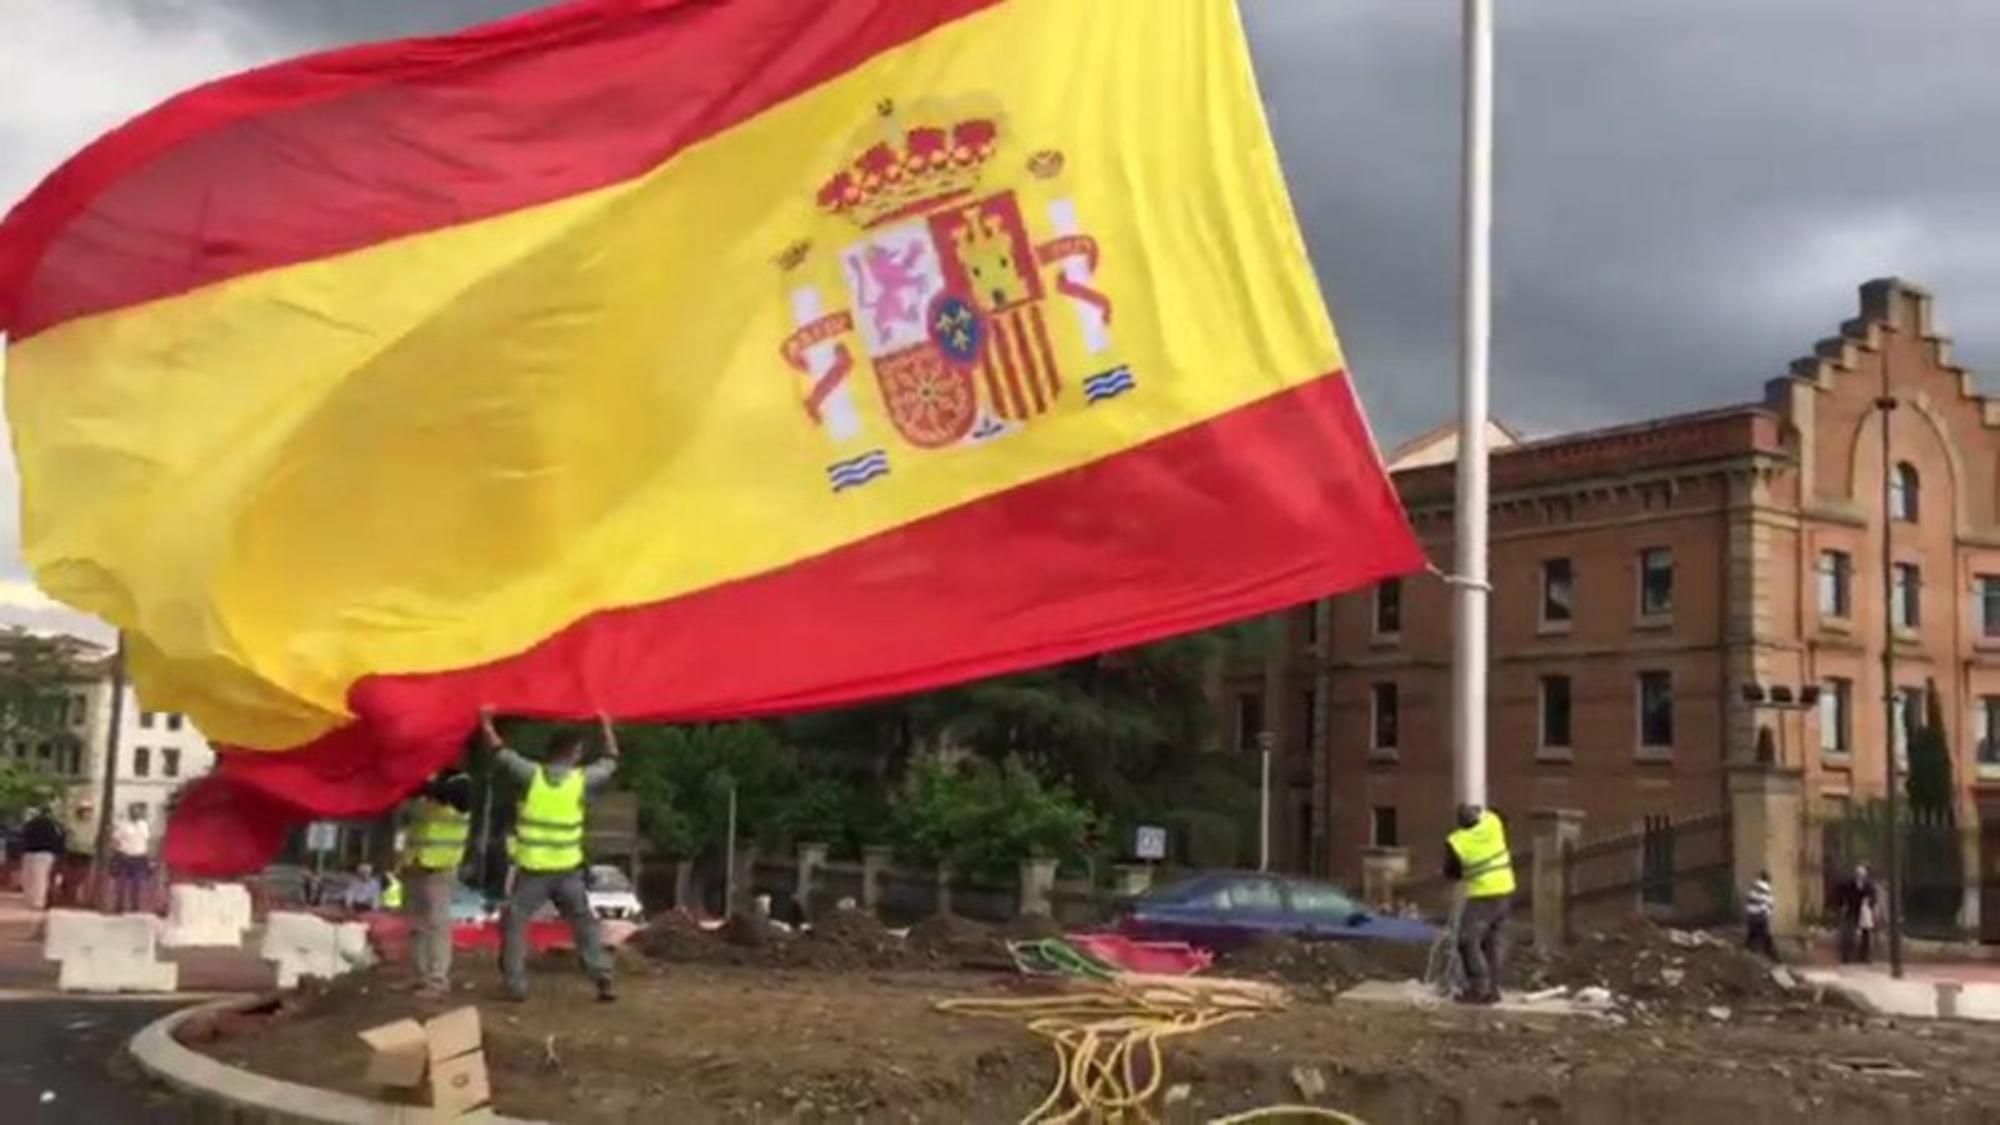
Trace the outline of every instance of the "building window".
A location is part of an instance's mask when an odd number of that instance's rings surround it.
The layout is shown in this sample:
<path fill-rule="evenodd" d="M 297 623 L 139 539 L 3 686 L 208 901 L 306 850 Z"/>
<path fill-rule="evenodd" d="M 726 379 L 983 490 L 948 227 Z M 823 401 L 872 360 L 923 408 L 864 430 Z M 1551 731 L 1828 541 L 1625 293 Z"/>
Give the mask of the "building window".
<path fill-rule="evenodd" d="M 183 729 L 184 721 L 184 716 L 180 713 L 168 713 L 166 716 L 166 722 L 167 730 L 172 731 L 179 731 Z"/>
<path fill-rule="evenodd" d="M 1977 734 L 1976 758 L 1978 765 L 1985 768 L 2000 767 L 2000 696 L 1982 696 L 1975 712 L 1975 727 Z"/>
<path fill-rule="evenodd" d="M 162 773 L 165 778 L 177 778 L 180 774 L 180 767 L 181 751 L 177 748 L 162 748 Z"/>
<path fill-rule="evenodd" d="M 1397 809 L 1392 806 L 1376 806 L 1372 809 L 1371 826 L 1371 839 L 1375 847 L 1391 848 L 1400 846 L 1397 819 Z"/>
<path fill-rule="evenodd" d="M 73 776 L 82 774 L 82 747 L 73 741 L 67 748 L 65 755 L 66 772 Z"/>
<path fill-rule="evenodd" d="M 1377 585 L 1374 589 L 1374 606 L 1373 631 L 1375 636 L 1384 638 L 1398 636 L 1401 630 L 1401 603 L 1402 583 L 1401 579 L 1391 579 Z"/>
<path fill-rule="evenodd" d="M 1921 585 L 1920 572 L 1917 564 L 1905 563 L 1895 563 L 1893 571 L 1894 591 L 1893 618 L 1896 628 L 1906 630 L 1914 630 L 1919 627 L 1921 618 L 1920 591 Z"/>
<path fill-rule="evenodd" d="M 1573 620 L 1574 603 L 1573 573 L 1571 560 L 1564 558 L 1544 560 L 1541 572 L 1541 622 L 1545 625 L 1567 624 Z"/>
<path fill-rule="evenodd" d="M 1845 678 L 1831 677 L 1822 682 L 1818 705 L 1821 749 L 1823 755 L 1845 757 L 1852 753 L 1852 681 Z"/>
<path fill-rule="evenodd" d="M 1846 552 L 1827 550 L 1819 553 L 1818 590 L 1819 611 L 1822 617 L 1842 619 L 1849 618 L 1851 610 L 1852 559 Z"/>
<path fill-rule="evenodd" d="M 1638 680 L 1639 726 L 1640 747 L 1650 749 L 1670 749 L 1674 743 L 1674 716 L 1671 673 L 1662 671 L 1640 673 Z"/>
<path fill-rule="evenodd" d="M 1301 726 L 1300 738 L 1301 744 L 1310 750 L 1316 743 L 1319 697 L 1317 689 L 1306 689 L 1301 696 Z"/>
<path fill-rule="evenodd" d="M 133 750 L 132 769 L 134 776 L 142 778 L 149 777 L 151 770 L 151 753 L 150 748 L 143 746 L 135 746 Z"/>
<path fill-rule="evenodd" d="M 41 761 L 48 761 L 52 759 L 54 752 L 52 744 L 45 741 L 37 744 L 36 753 L 36 758 Z"/>
<path fill-rule="evenodd" d="M 1545 748 L 1571 748 L 1571 679 L 1566 676 L 1544 676 L 1540 682 L 1540 745 Z"/>
<path fill-rule="evenodd" d="M 1919 476 L 1914 466 L 1907 462 L 1900 462 L 1895 467 L 1890 483 L 1889 503 L 1892 516 L 1895 520 L 1903 522 L 1916 522 L 1919 517 L 1920 506 L 1919 497 Z"/>
<path fill-rule="evenodd" d="M 155 713 L 151 711 L 142 710 L 139 715 L 139 727 L 146 729 L 150 729 L 154 727 L 155 723 Z"/>
<path fill-rule="evenodd" d="M 2000 638 L 2000 576 L 1980 575 L 1977 580 L 1978 610 L 1982 636 L 1989 639 Z"/>
<path fill-rule="evenodd" d="M 1265 730 L 1263 696 L 1253 693 L 1246 693 L 1238 697 L 1237 720 L 1237 745 L 1240 750 L 1248 751 L 1256 748 L 1256 737 Z"/>
<path fill-rule="evenodd" d="M 85 721 L 86 698 L 81 695 L 71 695 L 68 700 L 68 721 L 71 726 L 81 727 Z"/>
<path fill-rule="evenodd" d="M 1655 548 L 1643 551 L 1640 556 L 1639 613 L 1641 617 L 1659 617 L 1671 614 L 1673 606 L 1673 561 L 1671 549 Z"/>
<path fill-rule="evenodd" d="M 1373 685 L 1371 696 L 1371 716 L 1372 748 L 1376 750 L 1393 751 L 1399 747 L 1399 694 L 1398 685 L 1394 683 L 1378 683 Z"/>

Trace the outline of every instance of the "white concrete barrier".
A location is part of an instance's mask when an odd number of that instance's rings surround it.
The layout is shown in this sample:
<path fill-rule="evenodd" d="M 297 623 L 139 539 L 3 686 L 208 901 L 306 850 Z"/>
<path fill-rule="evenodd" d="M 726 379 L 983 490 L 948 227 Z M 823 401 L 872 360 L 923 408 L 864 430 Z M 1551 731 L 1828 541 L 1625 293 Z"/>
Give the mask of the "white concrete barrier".
<path fill-rule="evenodd" d="M 96 912 L 73 909 L 50 909 L 45 916 L 44 939 L 44 956 L 46 960 L 61 961 L 90 942 L 89 936 L 96 933 L 97 920 L 104 916 Z"/>
<path fill-rule="evenodd" d="M 177 884 L 170 889 L 170 910 L 161 943 L 170 948 L 201 946 L 239 947 L 251 923 L 250 901 L 247 891 L 239 885 L 207 886 L 192 884 Z"/>
<path fill-rule="evenodd" d="M 60 920 L 51 915 L 44 955 L 60 961 L 58 987 L 63 991 L 102 992 L 173 992 L 178 986 L 178 965 L 157 958 L 161 921 L 151 914 L 100 915 L 66 910 Z"/>
<path fill-rule="evenodd" d="M 311 914 L 292 912 L 276 912 L 268 916 L 260 955 L 276 967 L 278 988 L 295 988 L 303 977 L 333 979 L 375 962 L 365 923 L 334 923 Z"/>

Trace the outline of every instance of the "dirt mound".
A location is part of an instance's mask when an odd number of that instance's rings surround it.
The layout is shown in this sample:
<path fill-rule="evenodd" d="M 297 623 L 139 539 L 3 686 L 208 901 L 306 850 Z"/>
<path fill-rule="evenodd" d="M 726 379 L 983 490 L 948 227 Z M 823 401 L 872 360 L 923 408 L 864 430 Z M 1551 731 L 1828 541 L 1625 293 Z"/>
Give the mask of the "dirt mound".
<path fill-rule="evenodd" d="M 761 949 L 787 941 L 789 934 L 775 926 L 768 918 L 739 913 L 730 917 L 720 931 L 722 939 L 729 944 L 750 949 Z"/>
<path fill-rule="evenodd" d="M 1000 928 L 1000 935 L 1004 940 L 1019 941 L 1031 941 L 1064 937 L 1065 929 L 1051 917 L 1044 915 L 1023 915 L 1010 920 Z"/>
<path fill-rule="evenodd" d="M 723 948 L 715 937 L 702 930 L 697 921 L 688 912 L 676 910 L 658 915 L 628 940 L 628 946 L 654 960 L 685 962 L 707 962 L 715 960 Z"/>
<path fill-rule="evenodd" d="M 926 956 L 935 964 L 942 966 L 987 969 L 1011 968 L 1013 963 L 1003 938 L 990 926 L 953 915 L 939 914 L 923 920 L 910 929 L 907 939 L 911 948 Z"/>
<path fill-rule="evenodd" d="M 797 967 L 831 970 L 887 970 L 918 967 L 925 959 L 870 915 L 855 909 L 839 909 L 826 913 L 787 949 L 787 963 Z"/>
<path fill-rule="evenodd" d="M 1343 990 L 1365 980 L 1385 978 L 1398 975 L 1378 964 L 1361 947 L 1345 942 L 1306 942 L 1284 935 L 1266 935 L 1220 958 L 1215 972 L 1220 975 L 1266 980 L 1293 985 L 1319 986 L 1334 991 Z"/>
<path fill-rule="evenodd" d="M 1781 984 L 1770 963 L 1712 932 L 1668 929 L 1641 921 L 1613 929 L 1585 933 L 1559 953 L 1539 956 L 1530 949 L 1518 961 L 1519 975 L 1527 988 L 1599 986 L 1610 990 L 1623 1006 L 1668 1017 L 1719 1018 L 1742 1009 L 1800 1005 L 1811 994 Z"/>

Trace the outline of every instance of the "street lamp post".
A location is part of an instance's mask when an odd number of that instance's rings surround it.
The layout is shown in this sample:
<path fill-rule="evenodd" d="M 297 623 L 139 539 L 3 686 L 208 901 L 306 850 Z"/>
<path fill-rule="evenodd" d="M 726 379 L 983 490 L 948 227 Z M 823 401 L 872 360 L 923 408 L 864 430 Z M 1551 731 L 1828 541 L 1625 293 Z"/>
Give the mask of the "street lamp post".
<path fill-rule="evenodd" d="M 1260 758 L 1259 829 L 1258 870 L 1264 873 L 1270 871 L 1272 813 L 1271 776 L 1273 752 L 1276 740 L 1275 733 L 1264 731 L 1255 736 Z"/>
<path fill-rule="evenodd" d="M 1883 595 L 1882 663 L 1884 719 L 1883 724 L 1887 826 L 1887 902 L 1891 978 L 1903 977 L 1901 909 L 1902 875 L 1900 836 L 1900 765 L 1895 744 L 1897 689 L 1895 682 L 1896 583 L 1894 570 L 1893 531 L 1896 515 L 1893 504 L 1896 473 L 1891 450 L 1891 421 L 1899 402 L 1892 390 L 1889 353 L 1891 341 L 1884 339 L 1881 355 L 1881 391 L 1874 404 L 1880 415 L 1880 441 L 1882 484 L 1882 521 L 1881 556 Z"/>
<path fill-rule="evenodd" d="M 107 734 L 105 739 L 97 825 L 95 835 L 95 851 L 88 880 L 91 900 L 102 909 L 106 903 L 105 888 L 107 883 L 115 817 L 116 786 L 127 672 L 125 635 L 121 629 L 116 636 L 116 645 L 111 664 L 111 695 Z"/>

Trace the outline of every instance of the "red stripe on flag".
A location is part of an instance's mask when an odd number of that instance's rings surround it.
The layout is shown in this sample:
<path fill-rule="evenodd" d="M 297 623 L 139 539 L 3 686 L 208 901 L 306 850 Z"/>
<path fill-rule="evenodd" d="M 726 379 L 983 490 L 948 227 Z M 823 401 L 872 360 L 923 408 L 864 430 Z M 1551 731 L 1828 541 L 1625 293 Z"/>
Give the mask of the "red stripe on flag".
<path fill-rule="evenodd" d="M 1032 305 L 1026 312 L 1018 311 L 1009 317 L 1017 352 L 1021 356 L 1025 382 L 1032 397 L 1035 414 L 1046 413 L 1048 405 L 1044 387 L 1044 374 L 1045 362 L 1029 340 L 1026 323 L 1027 316 L 1035 310 Z"/>
<path fill-rule="evenodd" d="M 1038 303 L 1030 309 L 1035 337 L 1050 398 L 1059 398 L 1061 386 L 1059 366 L 1055 357 L 1041 307 Z"/>
<path fill-rule="evenodd" d="M 576 718 L 603 710 L 625 718 L 693 721 L 775 714 L 849 704 L 1062 661 L 1258 615 L 1419 570 L 1425 560 L 1379 463 L 1347 379 L 1335 374 L 1077 470 L 1016 488 L 787 568 L 665 602 L 594 614 L 516 657 L 459 672 L 366 679 L 349 694 L 358 722 L 288 754 L 224 752 L 216 772 L 183 799 L 167 836 L 167 861 L 187 874 L 231 874 L 260 867 L 291 825 L 308 817 L 363 816 L 381 812 L 463 751 L 478 707 L 491 702 L 511 714 Z"/>
<path fill-rule="evenodd" d="M 332 255 L 400 237 L 489 217 L 630 179 L 697 143 L 912 40 L 1003 0 L 579 0 L 447 36 L 360 45 L 278 63 L 186 91 L 99 139 L 60 167 L 0 223 L 0 330 L 18 340 L 63 321 L 156 299 L 243 274 Z"/>
<path fill-rule="evenodd" d="M 996 313 L 991 322 L 993 327 L 993 346 L 999 354 L 1007 386 L 1009 409 L 1004 412 L 1008 417 L 1018 420 L 1028 418 L 1028 413 L 1019 366 L 1016 358 L 1009 328 L 1010 313 Z"/>

